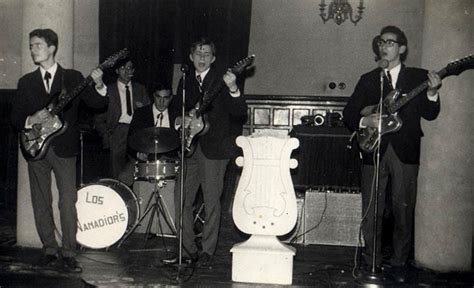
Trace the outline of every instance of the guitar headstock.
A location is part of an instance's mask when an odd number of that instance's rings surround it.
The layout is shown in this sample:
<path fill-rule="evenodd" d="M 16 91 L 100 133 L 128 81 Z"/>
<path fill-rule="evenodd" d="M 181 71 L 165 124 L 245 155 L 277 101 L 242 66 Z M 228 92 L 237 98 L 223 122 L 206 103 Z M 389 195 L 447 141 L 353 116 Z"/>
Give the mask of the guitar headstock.
<path fill-rule="evenodd" d="M 250 55 L 245 58 L 238 61 L 231 69 L 232 73 L 236 74 L 240 74 L 241 73 L 249 66 L 253 64 L 255 57 L 255 55 Z"/>
<path fill-rule="evenodd" d="M 458 75 L 464 71 L 469 69 L 473 69 L 474 67 L 474 54 L 473 54 L 466 57 L 450 62 L 445 68 L 447 76 L 452 75 Z"/>
<path fill-rule="evenodd" d="M 127 48 L 125 48 L 123 49 L 109 57 L 103 62 L 99 65 L 99 68 L 103 70 L 104 69 L 110 68 L 114 66 L 117 61 L 123 59 L 128 56 L 129 52 Z"/>

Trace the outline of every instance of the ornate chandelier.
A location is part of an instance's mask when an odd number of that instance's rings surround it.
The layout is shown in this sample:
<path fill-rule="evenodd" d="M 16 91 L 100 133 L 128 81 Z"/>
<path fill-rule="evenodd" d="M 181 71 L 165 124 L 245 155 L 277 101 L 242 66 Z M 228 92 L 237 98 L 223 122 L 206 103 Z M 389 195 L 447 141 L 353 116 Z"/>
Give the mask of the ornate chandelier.
<path fill-rule="evenodd" d="M 359 5 L 357 8 L 358 10 L 357 15 L 354 15 L 352 7 L 348 1 L 349 0 L 332 0 L 330 4 L 328 5 L 325 4 L 325 0 L 321 0 L 320 9 L 320 15 L 324 23 L 333 18 L 337 25 L 339 25 L 348 19 L 357 26 L 357 22 L 362 19 L 363 10 L 366 8 L 363 5 L 363 0 L 360 0 Z M 328 6 L 328 11 L 326 15 L 326 6 Z"/>

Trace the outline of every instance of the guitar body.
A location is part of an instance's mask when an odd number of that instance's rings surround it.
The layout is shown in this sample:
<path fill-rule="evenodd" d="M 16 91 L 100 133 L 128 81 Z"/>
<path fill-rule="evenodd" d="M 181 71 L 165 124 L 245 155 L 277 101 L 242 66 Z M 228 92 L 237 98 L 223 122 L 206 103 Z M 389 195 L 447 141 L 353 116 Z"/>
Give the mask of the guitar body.
<path fill-rule="evenodd" d="M 185 117 L 189 123 L 185 128 L 185 138 L 186 136 L 185 145 L 185 156 L 190 157 L 195 151 L 197 144 L 196 138 L 205 135 L 209 130 L 210 126 L 208 121 L 207 114 L 199 116 L 196 109 L 191 109 Z M 179 127 L 182 121 L 182 117 L 177 117 L 175 122 Z"/>
<path fill-rule="evenodd" d="M 377 128 L 367 127 L 358 131 L 357 135 L 357 139 L 359 146 L 364 152 L 369 153 L 374 152 L 378 144 L 379 140 L 378 130 Z M 381 136 L 388 133 L 396 132 L 401 128 L 403 123 L 401 118 L 398 116 L 398 112 L 394 114 L 383 114 L 381 124 L 382 129 L 381 130 Z"/>
<path fill-rule="evenodd" d="M 67 125 L 56 115 L 55 115 L 49 119 L 45 122 L 41 124 L 36 124 L 30 129 L 23 129 L 20 133 L 20 146 L 24 155 L 26 159 L 31 161 L 38 160 L 44 157 L 44 153 L 45 154 L 52 139 L 64 133 L 67 127 Z"/>
<path fill-rule="evenodd" d="M 397 112 L 389 113 L 390 109 L 399 97 L 400 93 L 398 90 L 393 90 L 385 97 L 383 101 L 381 127 L 381 131 L 380 136 L 385 134 L 394 132 L 398 131 L 401 127 L 403 123 L 402 119 L 399 117 Z M 367 128 L 360 129 L 357 134 L 357 140 L 362 151 L 369 153 L 374 152 L 378 144 L 379 140 L 379 136 L 378 129 L 373 127 L 365 127 Z M 364 117 L 377 112 L 377 105 L 372 105 L 364 108 L 361 113 Z"/>

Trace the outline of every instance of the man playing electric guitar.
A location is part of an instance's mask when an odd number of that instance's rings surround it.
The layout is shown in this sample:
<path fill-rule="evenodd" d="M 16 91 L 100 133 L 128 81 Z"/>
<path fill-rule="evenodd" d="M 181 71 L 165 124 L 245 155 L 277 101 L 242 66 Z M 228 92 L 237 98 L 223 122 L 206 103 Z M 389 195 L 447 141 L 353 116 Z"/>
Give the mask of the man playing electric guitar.
<path fill-rule="evenodd" d="M 189 57 L 194 67 L 187 75 L 185 84 L 186 98 L 186 112 L 194 109 L 198 103 L 207 101 L 205 91 L 212 90 L 215 86 L 222 87 L 212 102 L 204 112 L 208 121 L 209 129 L 205 134 L 198 137 L 196 149 L 192 155 L 186 158 L 181 170 L 184 174 L 184 179 L 183 238 L 183 248 L 184 262 L 193 262 L 199 258 L 199 264 L 208 265 L 216 249 L 220 223 L 221 205 L 220 200 L 223 189 L 224 176 L 229 159 L 235 156 L 237 149 L 235 142 L 236 137 L 241 134 L 243 124 L 246 118 L 247 106 L 243 96 L 236 82 L 236 75 L 229 70 L 223 76 L 210 66 L 216 59 L 216 49 L 214 43 L 203 37 L 191 45 Z M 202 244 L 202 251 L 199 255 L 195 240 L 193 220 L 193 205 L 200 186 L 202 188 L 206 219 L 203 229 Z M 182 101 L 183 84 L 181 78 L 176 95 L 173 100 L 178 102 L 173 104 L 180 108 Z M 175 186 L 175 207 L 180 207 L 179 198 L 179 180 Z M 174 263 L 178 262 L 177 256 L 162 260 L 166 263 Z M 180 212 L 177 208 L 176 219 L 179 219 Z M 222 80 L 225 85 L 219 85 Z"/>
<path fill-rule="evenodd" d="M 102 80 L 102 70 L 98 68 L 93 70 L 90 76 L 95 83 L 95 87 L 89 86 L 76 98 L 65 106 L 61 115 L 66 126 L 63 133 L 54 138 L 42 157 L 34 160 L 27 158 L 32 203 L 37 231 L 43 244 L 44 256 L 38 265 L 43 266 L 61 267 L 70 272 L 80 272 L 82 267 L 75 261 L 76 250 L 77 214 L 75 205 L 77 200 L 76 177 L 76 156 L 79 151 L 79 131 L 77 123 L 79 102 L 83 100 L 90 106 L 98 108 L 107 105 L 106 88 Z M 32 60 L 40 67 L 32 72 L 25 75 L 19 80 L 17 94 L 12 101 L 12 111 L 11 116 L 12 124 L 20 131 L 35 125 L 41 125 L 51 120 L 52 116 L 49 110 L 45 108 L 52 99 L 62 92 L 70 92 L 84 82 L 84 78 L 80 72 L 62 67 L 55 61 L 55 56 L 58 49 L 58 35 L 50 29 L 36 29 L 29 34 L 29 44 Z M 59 195 L 59 205 L 62 233 L 62 247 L 60 248 L 55 238 L 56 230 L 53 217 L 51 183 L 51 169 L 55 174 Z"/>
<path fill-rule="evenodd" d="M 376 266 L 382 265 L 381 245 L 382 217 L 385 206 L 386 192 L 386 186 L 390 177 L 392 205 L 394 218 L 393 241 L 393 254 L 390 261 L 395 273 L 399 272 L 403 276 L 412 243 L 413 218 L 417 189 L 417 179 L 419 167 L 420 149 L 420 142 L 423 135 L 420 123 L 421 118 L 432 120 L 438 116 L 440 109 L 440 102 L 437 89 L 441 86 L 441 78 L 436 73 L 416 68 L 406 67 L 403 63 L 408 53 L 407 39 L 404 33 L 398 28 L 394 26 L 387 26 L 382 29 L 380 35 L 374 39 L 374 50 L 381 60 L 386 62 L 386 69 L 378 68 L 361 76 L 359 81 L 343 112 L 344 121 L 351 130 L 356 131 L 363 129 L 378 129 L 380 115 L 374 109 L 366 107 L 379 104 L 382 83 L 384 97 L 396 87 L 404 93 L 409 92 L 423 82 L 428 80 L 428 88 L 399 111 L 399 115 L 403 123 L 398 131 L 383 135 L 380 145 L 380 155 L 379 202 L 377 235 L 378 243 L 373 244 L 373 225 L 374 219 L 373 206 L 376 188 L 372 185 L 375 173 L 374 164 L 374 153 L 363 153 L 362 181 L 361 186 L 364 218 L 362 226 L 366 246 L 363 254 L 366 264 L 372 263 L 372 253 L 375 245 L 377 253 Z"/>

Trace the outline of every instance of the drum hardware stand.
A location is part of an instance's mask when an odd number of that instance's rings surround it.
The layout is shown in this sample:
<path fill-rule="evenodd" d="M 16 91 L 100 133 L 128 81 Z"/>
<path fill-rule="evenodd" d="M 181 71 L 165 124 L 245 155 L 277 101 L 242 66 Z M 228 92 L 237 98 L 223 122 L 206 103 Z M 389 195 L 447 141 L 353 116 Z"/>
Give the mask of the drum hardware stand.
<path fill-rule="evenodd" d="M 200 205 L 200 207 L 197 212 L 194 219 L 193 223 L 195 223 L 199 221 L 202 225 L 203 224 L 205 223 L 205 219 L 201 216 L 201 214 L 204 210 L 205 206 L 204 208 L 204 203 Z"/>
<path fill-rule="evenodd" d="M 84 146 L 84 142 L 83 131 L 82 129 L 78 132 L 80 132 L 80 180 L 79 187 L 83 187 L 84 186 L 83 179 L 83 162 L 84 156 L 83 158 Z"/>
<path fill-rule="evenodd" d="M 146 246 L 147 238 L 150 233 L 153 222 L 155 215 L 160 222 L 160 215 L 162 215 L 165 222 L 175 235 L 177 234 L 177 230 L 167 207 L 161 195 L 160 191 L 166 186 L 167 182 L 166 180 L 157 180 L 155 183 L 155 187 L 147 202 L 146 208 L 143 214 L 137 222 L 127 234 L 121 239 L 117 247 L 120 247 L 123 243 L 136 229 L 143 221 L 148 214 L 151 213 L 147 225 L 144 242 Z"/>
<path fill-rule="evenodd" d="M 202 213 L 203 213 L 205 208 L 204 203 L 203 203 L 198 207 L 200 208 L 196 211 L 196 215 L 194 217 L 193 223 L 195 228 L 193 229 L 196 229 L 196 223 L 198 223 L 199 222 L 202 226 L 203 227 L 205 222 L 205 218 L 203 218 Z M 202 237 L 202 231 L 198 231 L 200 232 L 195 236 L 198 238 Z"/>

